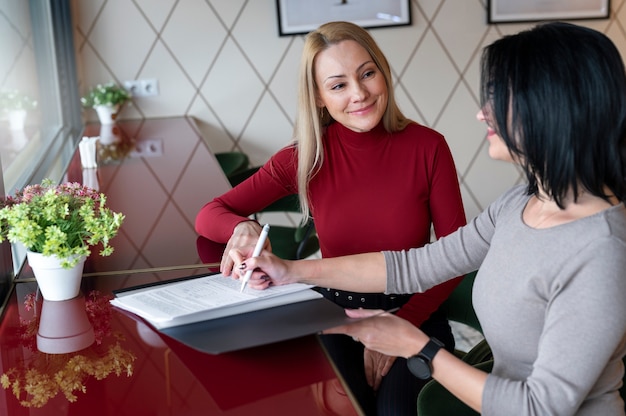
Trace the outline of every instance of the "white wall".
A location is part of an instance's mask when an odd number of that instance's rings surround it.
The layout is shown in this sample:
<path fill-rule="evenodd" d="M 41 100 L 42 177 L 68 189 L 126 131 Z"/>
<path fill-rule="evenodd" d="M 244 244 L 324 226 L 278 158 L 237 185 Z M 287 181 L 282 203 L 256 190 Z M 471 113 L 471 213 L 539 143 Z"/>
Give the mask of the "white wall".
<path fill-rule="evenodd" d="M 214 152 L 239 148 L 250 155 L 254 164 L 260 164 L 290 140 L 295 112 L 297 68 L 303 40 L 301 36 L 278 37 L 276 0 L 72 0 L 81 91 L 97 83 L 157 77 L 161 95 L 151 98 L 138 98 L 123 110 L 121 119 L 130 119 L 189 115 L 197 118 Z M 512 165 L 489 160 L 486 150 L 485 126 L 474 119 L 478 108 L 478 61 L 481 48 L 504 34 L 513 33 L 530 26 L 526 24 L 487 25 L 485 0 L 411 0 L 413 25 L 408 27 L 384 28 L 370 30 L 390 61 L 396 80 L 396 95 L 403 111 L 412 118 L 443 133 L 450 144 L 457 166 L 468 218 L 473 217 L 504 190 L 521 180 L 519 173 Z M 616 43 L 624 56 L 626 45 L 624 0 L 612 0 L 611 19 L 579 22 L 607 33 Z M 90 119 L 96 119 L 93 110 L 84 113 Z"/>

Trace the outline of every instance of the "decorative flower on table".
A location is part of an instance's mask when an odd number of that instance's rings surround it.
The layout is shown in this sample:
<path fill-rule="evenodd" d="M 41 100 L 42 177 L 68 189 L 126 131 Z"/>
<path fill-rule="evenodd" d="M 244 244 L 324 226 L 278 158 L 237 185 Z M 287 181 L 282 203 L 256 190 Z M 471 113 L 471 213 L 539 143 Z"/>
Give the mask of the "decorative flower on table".
<path fill-rule="evenodd" d="M 113 247 L 108 243 L 116 235 L 125 215 L 110 210 L 106 205 L 106 196 L 93 189 L 77 183 L 64 183 L 56 186 L 50 179 L 46 179 L 40 184 L 31 185 L 0 201 L 0 243 L 6 239 L 13 243 L 21 242 L 28 250 L 48 256 L 56 255 L 61 259 L 63 267 L 69 268 L 77 264 L 80 256 L 87 256 L 91 253 L 90 246 L 102 244 L 100 255 L 107 256 L 113 252 Z"/>
<path fill-rule="evenodd" d="M 78 398 L 76 392 L 86 392 L 86 382 L 91 377 L 101 381 L 113 373 L 118 377 L 125 373 L 128 377 L 132 376 L 134 362 L 136 358 L 133 354 L 122 347 L 123 336 L 113 331 L 111 327 L 112 310 L 109 302 L 112 297 L 102 296 L 96 291 L 91 291 L 85 299 L 86 312 L 95 332 L 95 342 L 89 347 L 73 353 L 57 354 L 46 354 L 37 350 L 36 341 L 40 318 L 36 313 L 32 319 L 21 319 L 20 330 L 20 338 L 24 346 L 33 352 L 32 356 L 16 367 L 11 368 L 0 377 L 0 383 L 4 389 L 10 389 L 24 407 L 42 407 L 61 391 L 69 402 L 75 402 Z M 26 296 L 24 303 L 26 310 L 37 312 L 37 302 L 34 293 Z"/>
<path fill-rule="evenodd" d="M 81 102 L 84 107 L 95 107 L 101 105 L 106 105 L 110 106 L 121 105 L 131 99 L 131 94 L 124 88 L 112 81 L 104 84 L 99 84 L 92 88 L 81 98 Z"/>

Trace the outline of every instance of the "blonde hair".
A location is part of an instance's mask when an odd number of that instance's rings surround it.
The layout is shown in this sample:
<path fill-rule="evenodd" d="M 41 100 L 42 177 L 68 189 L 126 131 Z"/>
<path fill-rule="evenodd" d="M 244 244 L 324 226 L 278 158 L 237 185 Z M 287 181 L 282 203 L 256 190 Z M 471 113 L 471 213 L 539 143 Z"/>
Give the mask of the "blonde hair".
<path fill-rule="evenodd" d="M 367 51 L 385 79 L 388 92 L 388 100 L 387 107 L 383 116 L 383 123 L 385 130 L 391 133 L 403 130 L 411 121 L 402 114 L 397 105 L 394 96 L 391 71 L 386 58 L 372 37 L 366 30 L 355 24 L 348 22 L 337 21 L 324 24 L 306 36 L 299 71 L 298 106 L 294 133 L 297 149 L 298 168 L 297 173 L 297 181 L 299 192 L 299 198 L 304 221 L 310 217 L 310 212 L 308 194 L 308 185 L 310 181 L 323 164 L 323 147 L 322 138 L 324 127 L 328 125 L 333 121 L 328 112 L 316 105 L 317 88 L 314 65 L 317 55 L 331 46 L 346 40 L 355 41 Z"/>

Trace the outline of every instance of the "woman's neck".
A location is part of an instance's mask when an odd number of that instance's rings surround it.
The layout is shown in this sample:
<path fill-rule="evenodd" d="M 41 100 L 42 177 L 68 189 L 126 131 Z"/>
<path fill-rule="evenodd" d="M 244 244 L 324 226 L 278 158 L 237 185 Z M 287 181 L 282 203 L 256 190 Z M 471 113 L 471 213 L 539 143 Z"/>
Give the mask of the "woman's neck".
<path fill-rule="evenodd" d="M 575 198 L 573 191 L 569 192 L 562 201 L 562 208 L 550 197 L 541 190 L 530 199 L 523 212 L 523 219 L 526 224 L 532 228 L 541 229 L 548 228 L 567 223 L 590 216 L 607 209 L 615 205 L 619 202 L 614 196 L 610 196 L 608 201 L 584 191 L 580 192 Z"/>

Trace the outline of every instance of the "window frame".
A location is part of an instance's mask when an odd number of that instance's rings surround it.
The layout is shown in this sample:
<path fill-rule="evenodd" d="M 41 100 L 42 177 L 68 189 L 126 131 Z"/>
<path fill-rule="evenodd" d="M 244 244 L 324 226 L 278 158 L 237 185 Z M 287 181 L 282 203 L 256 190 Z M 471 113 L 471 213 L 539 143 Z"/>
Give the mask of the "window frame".
<path fill-rule="evenodd" d="M 22 171 L 16 177 L 13 187 L 21 188 L 28 184 L 41 182 L 45 177 L 57 181 L 61 180 L 73 155 L 84 128 L 81 112 L 78 85 L 71 13 L 70 0 L 29 0 L 30 18 L 31 22 L 37 79 L 39 83 L 39 95 L 38 106 L 42 109 L 39 134 L 45 149 L 32 158 Z M 25 256 L 6 241 L 0 244 L 0 299 L 2 306 L 2 311 L 23 267 Z M 5 180 L 3 171 L 0 165 L 0 197 L 12 192 L 12 189 L 5 189 Z"/>

